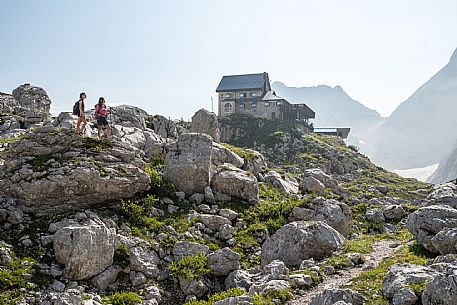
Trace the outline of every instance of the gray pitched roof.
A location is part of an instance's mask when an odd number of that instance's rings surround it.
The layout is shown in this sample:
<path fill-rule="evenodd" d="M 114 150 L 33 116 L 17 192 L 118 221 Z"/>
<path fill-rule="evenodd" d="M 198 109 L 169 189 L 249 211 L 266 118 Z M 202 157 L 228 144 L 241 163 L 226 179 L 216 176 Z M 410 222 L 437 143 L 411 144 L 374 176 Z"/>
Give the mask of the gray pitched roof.
<path fill-rule="evenodd" d="M 264 89 L 265 87 L 269 88 L 269 82 L 268 75 L 265 71 L 264 73 L 255 74 L 235 75 L 223 76 L 215 92 L 234 91 L 238 90 L 257 89 Z M 268 85 L 265 83 L 268 82 Z"/>

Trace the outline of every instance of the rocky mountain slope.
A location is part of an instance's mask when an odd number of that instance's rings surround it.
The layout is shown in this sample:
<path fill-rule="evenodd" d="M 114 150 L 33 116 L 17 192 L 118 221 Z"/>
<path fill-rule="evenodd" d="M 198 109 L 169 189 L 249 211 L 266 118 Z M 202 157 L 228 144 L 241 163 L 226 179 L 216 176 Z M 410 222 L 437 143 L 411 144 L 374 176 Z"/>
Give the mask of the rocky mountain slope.
<path fill-rule="evenodd" d="M 354 100 L 339 86 L 333 87 L 322 85 L 311 87 L 289 87 L 280 82 L 274 82 L 272 86 L 279 96 L 281 96 L 294 103 L 305 103 L 316 112 L 316 118 L 313 123 L 317 127 L 351 127 L 349 142 L 359 147 L 363 148 L 364 152 L 372 152 L 367 142 L 362 140 L 367 138 L 367 133 L 370 129 L 383 121 L 379 113 Z"/>
<path fill-rule="evenodd" d="M 438 163 L 445 156 L 449 153 L 456 138 L 454 121 L 457 114 L 457 49 L 452 56 L 449 63 L 420 88 L 409 98 L 399 106 L 378 130 L 376 141 L 377 152 L 372 158 L 374 162 L 386 168 L 395 169 L 419 168 Z"/>
<path fill-rule="evenodd" d="M 18 114 L 2 113 L 0 165 L 0 304 L 96 305 L 173 304 L 203 305 L 210 304 L 296 304 L 329 305 L 388 304 L 393 298 L 395 304 L 448 304 L 456 298 L 452 272 L 457 264 L 451 253 L 456 253 L 454 231 L 456 187 L 451 184 L 432 189 L 426 184 L 403 178 L 375 166 L 355 148 L 334 137 L 302 134 L 292 126 L 277 121 L 244 117 L 230 117 L 218 122 L 215 115 L 205 110 L 198 111 L 190 124 L 172 122 L 130 106 L 112 108 L 112 138 L 108 141 L 93 140 L 96 125 L 91 117 L 86 137 L 72 134 L 75 117 L 67 113 L 37 122 L 27 127 L 20 124 L 25 118 Z M 22 104 L 16 98 L 7 103 Z M 34 101 L 38 103 L 45 96 L 37 96 Z M 434 259 L 425 267 L 428 257 Z"/>
<path fill-rule="evenodd" d="M 429 177 L 428 181 L 435 184 L 442 183 L 457 179 L 457 142 L 456 142 L 448 155 L 447 155 L 439 162 L 439 166 L 433 174 L 433 175 Z"/>

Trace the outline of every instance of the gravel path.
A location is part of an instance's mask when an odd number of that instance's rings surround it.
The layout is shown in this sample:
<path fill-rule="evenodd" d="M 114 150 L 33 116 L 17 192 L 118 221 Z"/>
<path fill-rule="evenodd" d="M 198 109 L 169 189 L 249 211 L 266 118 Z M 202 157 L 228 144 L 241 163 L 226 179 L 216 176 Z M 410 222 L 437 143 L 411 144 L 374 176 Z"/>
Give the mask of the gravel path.
<path fill-rule="evenodd" d="M 400 246 L 397 241 L 387 240 L 383 240 L 374 243 L 372 252 L 364 255 L 365 261 L 362 265 L 357 266 L 353 268 L 341 270 L 334 274 L 323 278 L 323 282 L 312 288 L 306 291 L 306 294 L 301 296 L 297 296 L 287 304 L 291 305 L 304 305 L 308 304 L 312 297 L 319 292 L 331 288 L 336 288 L 349 283 L 354 278 L 364 271 L 376 268 L 382 260 L 388 257 L 397 250 L 398 250 Z"/>

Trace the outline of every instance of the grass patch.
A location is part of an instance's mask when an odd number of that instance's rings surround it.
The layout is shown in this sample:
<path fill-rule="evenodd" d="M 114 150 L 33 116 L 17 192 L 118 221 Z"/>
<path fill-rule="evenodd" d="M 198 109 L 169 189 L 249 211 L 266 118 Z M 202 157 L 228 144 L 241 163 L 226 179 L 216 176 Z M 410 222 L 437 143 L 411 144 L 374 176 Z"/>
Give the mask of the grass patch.
<path fill-rule="evenodd" d="M 113 262 L 116 265 L 121 267 L 122 268 L 126 268 L 130 263 L 130 259 L 131 255 L 130 251 L 126 245 L 122 244 L 120 244 L 114 253 Z"/>
<path fill-rule="evenodd" d="M 274 290 L 269 292 L 265 294 L 255 294 L 252 299 L 252 303 L 255 305 L 271 305 L 284 304 L 288 301 L 292 299 L 293 295 L 291 291 L 288 289 L 283 289 L 281 290 Z"/>
<path fill-rule="evenodd" d="M 138 294 L 134 292 L 130 292 L 125 291 L 121 292 L 116 292 L 110 295 L 104 297 L 102 301 L 102 304 L 123 305 L 133 305 L 138 304 L 142 302 L 142 300 Z"/>
<path fill-rule="evenodd" d="M 174 261 L 170 264 L 169 268 L 170 274 L 176 277 L 182 276 L 188 279 L 196 279 L 201 277 L 209 273 L 211 271 L 207 267 L 207 257 L 200 252 L 194 255 L 186 255 L 182 257 L 179 261 Z"/>
<path fill-rule="evenodd" d="M 6 144 L 17 141 L 21 139 L 20 137 L 13 137 L 11 138 L 0 138 L 0 144 Z"/>
<path fill-rule="evenodd" d="M 255 152 L 249 149 L 246 149 L 234 146 L 226 143 L 222 143 L 222 145 L 239 156 L 240 157 L 249 161 L 253 161 L 257 155 L 256 154 Z"/>
<path fill-rule="evenodd" d="M 218 301 L 226 299 L 230 297 L 235 297 L 240 296 L 246 293 L 244 289 L 238 288 L 231 288 L 233 289 L 229 289 L 226 291 L 220 292 L 210 295 L 207 300 L 191 301 L 185 303 L 185 305 L 209 305 L 213 304 Z"/>

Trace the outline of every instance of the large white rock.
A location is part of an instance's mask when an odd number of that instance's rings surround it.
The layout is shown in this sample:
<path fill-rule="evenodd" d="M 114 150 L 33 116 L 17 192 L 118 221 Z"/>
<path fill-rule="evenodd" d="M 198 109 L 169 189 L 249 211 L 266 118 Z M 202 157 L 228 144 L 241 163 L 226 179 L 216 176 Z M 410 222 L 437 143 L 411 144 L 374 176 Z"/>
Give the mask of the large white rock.
<path fill-rule="evenodd" d="M 344 236 L 347 236 L 352 225 L 352 213 L 348 205 L 345 204 L 333 199 L 315 198 L 308 207 L 294 207 L 289 218 L 293 221 L 301 220 L 312 221 L 323 221 L 325 222 Z"/>
<path fill-rule="evenodd" d="M 262 246 L 261 258 L 261 262 L 263 266 L 276 259 L 283 261 L 287 266 L 298 267 L 304 259 L 313 258 L 320 258 L 329 256 L 336 250 L 342 246 L 344 241 L 344 237 L 330 226 L 323 222 L 307 221 L 299 221 L 287 224 L 266 240 Z"/>
<path fill-rule="evenodd" d="M 204 134 L 192 133 L 188 133 L 181 136 L 175 144 L 169 147 L 169 151 L 166 156 L 164 174 L 175 186 L 180 191 L 184 191 L 187 195 L 191 195 L 195 193 L 204 193 L 204 188 L 210 185 L 211 171 L 211 157 L 213 142 L 210 136 Z"/>
<path fill-rule="evenodd" d="M 428 250 L 432 252 L 444 254 L 451 253 L 457 253 L 457 236 L 454 230 L 451 229 L 457 228 L 457 210 L 447 205 L 433 205 L 429 206 L 423 207 L 408 216 L 407 225 L 408 230 L 416 237 L 418 243 L 424 246 Z"/>
<path fill-rule="evenodd" d="M 112 264 L 115 247 L 115 241 L 116 235 L 114 229 L 108 229 L 104 224 L 93 224 L 91 225 L 78 225 L 65 227 L 56 232 L 53 237 L 53 246 L 57 262 L 61 264 L 65 265 L 64 272 L 64 276 L 72 280 L 84 280 L 100 273 Z"/>
<path fill-rule="evenodd" d="M 202 133 L 206 134 L 212 137 L 213 141 L 220 142 L 220 137 L 219 126 L 216 114 L 210 112 L 205 109 L 201 109 L 196 112 L 192 118 L 191 128 L 191 132 Z"/>
<path fill-rule="evenodd" d="M 218 172 L 213 177 L 211 183 L 211 187 L 213 191 L 219 193 L 247 201 L 257 202 L 259 199 L 258 183 L 256 177 L 249 173 L 239 169 L 232 165 L 228 164 L 224 164 L 218 168 Z"/>

